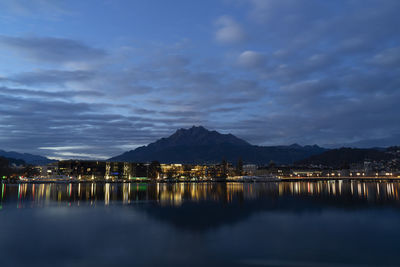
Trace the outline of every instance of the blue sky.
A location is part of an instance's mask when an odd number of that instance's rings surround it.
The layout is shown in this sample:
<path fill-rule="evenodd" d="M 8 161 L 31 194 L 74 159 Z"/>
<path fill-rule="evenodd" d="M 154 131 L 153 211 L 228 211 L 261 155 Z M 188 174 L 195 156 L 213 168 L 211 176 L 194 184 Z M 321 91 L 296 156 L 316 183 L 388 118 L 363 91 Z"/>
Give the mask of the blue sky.
<path fill-rule="evenodd" d="M 288 0 L 139 1 L 95 1 L 5 0 L 0 3 L 0 149 L 34 153 L 56 158 L 107 158 L 171 134 L 178 128 L 200 125 L 225 133 L 229 132 L 257 145 L 310 144 L 337 146 L 349 144 L 362 147 L 400 144 L 399 108 L 400 88 L 400 2 L 396 0 L 342 0 L 338 1 Z"/>

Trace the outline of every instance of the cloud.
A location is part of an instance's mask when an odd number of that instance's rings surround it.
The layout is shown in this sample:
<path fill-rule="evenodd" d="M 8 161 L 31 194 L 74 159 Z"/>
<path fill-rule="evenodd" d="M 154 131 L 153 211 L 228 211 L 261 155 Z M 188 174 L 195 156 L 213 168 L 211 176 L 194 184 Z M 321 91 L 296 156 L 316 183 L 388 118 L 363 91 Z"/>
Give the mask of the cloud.
<path fill-rule="evenodd" d="M 242 28 L 232 17 L 228 16 L 221 16 L 216 22 L 217 27 L 218 25 L 218 29 L 216 32 L 215 37 L 218 42 L 225 44 L 237 43 L 245 40 L 246 36 L 245 32 Z"/>
<path fill-rule="evenodd" d="M 83 146 L 63 146 L 47 147 L 39 147 L 39 149 L 48 150 L 52 150 L 61 151 L 74 149 L 81 150 L 85 149 L 89 149 L 92 147 L 85 145 Z"/>
<path fill-rule="evenodd" d="M 4 87 L 0 87 L 0 94 L 4 95 L 19 96 L 38 98 L 44 98 L 48 99 L 55 98 L 62 98 L 62 99 L 75 97 L 80 96 L 84 96 L 97 97 L 102 96 L 104 95 L 100 92 L 94 91 L 78 90 L 74 90 L 52 91 L 35 90 L 15 88 Z"/>
<path fill-rule="evenodd" d="M 98 60 L 105 57 L 107 54 L 104 50 L 88 46 L 81 42 L 71 39 L 48 37 L 15 37 L 2 35 L 0 38 L 0 45 L 8 48 L 20 53 L 23 53 L 34 60 L 55 63 L 63 63 Z"/>
<path fill-rule="evenodd" d="M 77 70 L 72 71 L 58 70 L 39 70 L 41 71 L 19 73 L 9 78 L 8 80 L 17 83 L 27 85 L 63 85 L 69 82 L 82 82 L 90 80 L 95 77 L 95 73 L 89 71 Z"/>
<path fill-rule="evenodd" d="M 385 50 L 380 52 L 372 58 L 371 62 L 380 65 L 392 67 L 400 67 L 400 46 L 396 47 L 394 47 L 386 49 Z"/>
<path fill-rule="evenodd" d="M 248 50 L 243 52 L 239 55 L 238 60 L 239 65 L 246 67 L 255 68 L 263 66 L 265 63 L 265 56 L 260 53 L 253 51 Z"/>
<path fill-rule="evenodd" d="M 294 25 L 299 22 L 302 24 L 308 20 L 314 20 L 319 18 L 323 16 L 320 11 L 323 11 L 323 13 L 330 13 L 331 9 L 325 10 L 323 8 L 335 7 L 330 3 L 322 3 L 317 0 L 282 0 L 278 1 L 270 0 L 251 0 L 247 2 L 250 4 L 250 11 L 249 17 L 257 22 L 266 23 L 288 23 Z"/>
<path fill-rule="evenodd" d="M 22 0 L 3 0 L 0 4 L 0 8 L 9 12 L 14 16 L 27 16 L 41 19 L 46 18 L 54 19 L 60 16 L 65 15 L 70 13 L 65 6 L 65 2 L 58 0 L 40 0 L 36 1 Z"/>
<path fill-rule="evenodd" d="M 109 158 L 107 155 L 95 154 L 85 153 L 67 152 L 54 152 L 54 156 L 49 157 L 52 159 L 62 160 L 73 159 L 96 159 L 105 160 Z"/>

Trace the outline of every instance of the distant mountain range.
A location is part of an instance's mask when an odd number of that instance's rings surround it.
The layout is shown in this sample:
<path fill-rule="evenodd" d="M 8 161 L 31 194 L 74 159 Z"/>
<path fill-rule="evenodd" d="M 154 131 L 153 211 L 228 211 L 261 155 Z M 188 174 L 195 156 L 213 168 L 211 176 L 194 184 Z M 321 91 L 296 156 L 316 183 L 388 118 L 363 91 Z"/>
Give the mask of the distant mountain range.
<path fill-rule="evenodd" d="M 10 159 L 22 160 L 28 164 L 37 165 L 45 165 L 55 161 L 42 156 L 25 153 L 20 153 L 12 151 L 8 152 L 4 151 L 5 150 L 0 150 L 0 156 L 5 158 Z M 13 160 L 9 161 L 13 163 Z"/>
<path fill-rule="evenodd" d="M 389 137 L 377 139 L 368 139 L 360 141 L 348 143 L 336 144 L 329 144 L 323 145 L 324 147 L 331 148 L 345 147 L 356 148 L 363 148 L 367 149 L 376 148 L 380 149 L 390 147 L 396 146 L 396 145 L 400 144 L 400 134 L 395 134 Z"/>
<path fill-rule="evenodd" d="M 111 161 L 147 162 L 156 160 L 162 163 L 219 163 L 224 159 L 229 162 L 236 163 L 240 157 L 246 163 L 263 164 L 267 164 L 271 161 L 280 164 L 287 164 L 295 162 L 326 151 L 327 150 L 316 145 L 310 146 L 302 146 L 295 144 L 288 146 L 260 146 L 252 145 L 245 141 L 231 134 L 222 134 L 215 131 L 210 131 L 201 126 L 194 126 L 189 129 L 180 129 L 167 138 L 162 138 L 146 146 L 143 146 L 109 159 Z"/>

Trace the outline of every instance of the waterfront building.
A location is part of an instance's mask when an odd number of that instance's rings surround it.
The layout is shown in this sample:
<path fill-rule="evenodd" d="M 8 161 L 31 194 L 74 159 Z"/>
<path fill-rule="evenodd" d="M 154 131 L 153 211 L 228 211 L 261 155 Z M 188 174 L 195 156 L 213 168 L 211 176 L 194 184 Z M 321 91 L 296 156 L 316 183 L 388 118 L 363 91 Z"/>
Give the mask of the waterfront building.
<path fill-rule="evenodd" d="M 60 174 L 59 173 L 59 168 L 57 163 L 50 163 L 50 164 L 42 166 L 39 167 L 40 171 L 40 175 L 43 177 L 48 177 L 56 175 Z"/>
<path fill-rule="evenodd" d="M 105 170 L 106 164 L 102 161 L 97 161 L 75 160 L 64 160 L 58 162 L 58 166 L 59 174 L 65 175 L 79 179 L 88 180 L 103 179 L 105 174 Z"/>
<path fill-rule="evenodd" d="M 196 178 L 205 178 L 206 176 L 206 172 L 207 166 L 203 165 L 193 165 L 190 171 L 191 175 L 191 177 Z"/>
<path fill-rule="evenodd" d="M 319 170 L 293 170 L 292 173 L 293 176 L 296 177 L 319 177 L 323 176 L 323 172 Z"/>
<path fill-rule="evenodd" d="M 149 164 L 138 163 L 124 162 L 106 162 L 105 173 L 104 178 L 107 180 L 122 180 L 143 179 L 148 179 Z"/>
<path fill-rule="evenodd" d="M 176 179 L 182 177 L 184 174 L 184 169 L 182 164 L 160 164 L 161 166 L 161 179 Z"/>
<path fill-rule="evenodd" d="M 257 166 L 258 165 L 252 164 L 246 164 L 244 165 L 243 166 L 243 173 L 244 175 L 253 176 L 256 174 Z"/>

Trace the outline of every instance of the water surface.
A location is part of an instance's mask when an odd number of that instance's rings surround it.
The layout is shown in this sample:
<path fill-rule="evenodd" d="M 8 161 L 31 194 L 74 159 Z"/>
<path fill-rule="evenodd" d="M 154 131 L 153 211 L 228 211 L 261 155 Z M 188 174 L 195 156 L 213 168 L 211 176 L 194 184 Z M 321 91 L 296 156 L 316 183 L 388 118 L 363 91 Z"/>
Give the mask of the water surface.
<path fill-rule="evenodd" d="M 144 184 L 122 183 L 38 184 L 1 184 L 0 219 L 0 258 L 2 266 L 32 265 L 37 266 L 106 266 L 114 265 L 127 266 L 206 266 L 399 266 L 400 236 L 400 182 L 315 181 L 311 182 L 249 183 L 176 183 Z"/>

